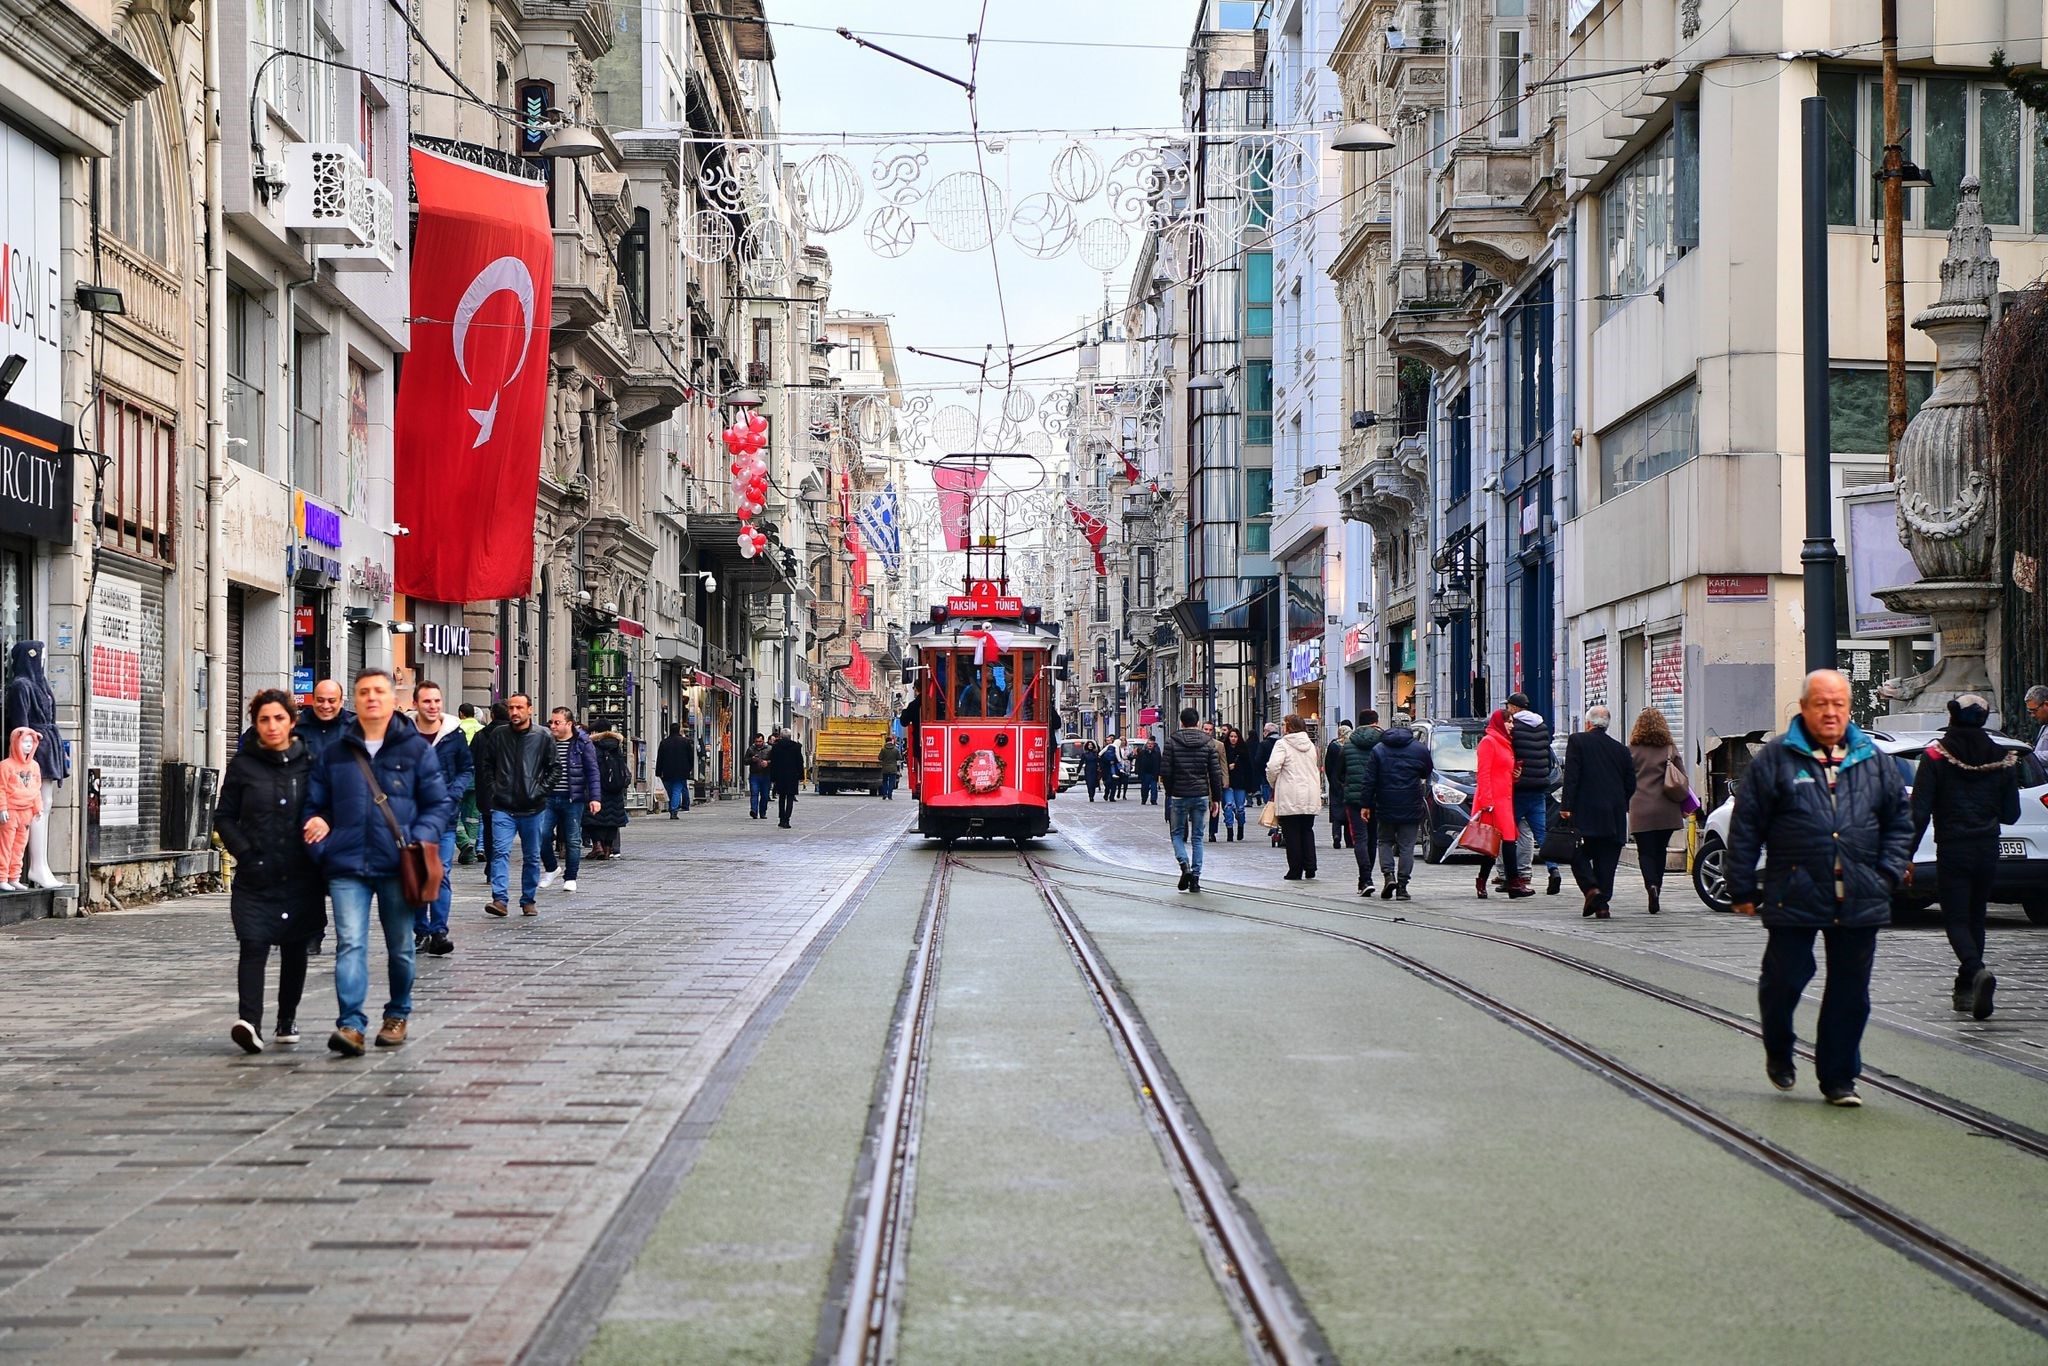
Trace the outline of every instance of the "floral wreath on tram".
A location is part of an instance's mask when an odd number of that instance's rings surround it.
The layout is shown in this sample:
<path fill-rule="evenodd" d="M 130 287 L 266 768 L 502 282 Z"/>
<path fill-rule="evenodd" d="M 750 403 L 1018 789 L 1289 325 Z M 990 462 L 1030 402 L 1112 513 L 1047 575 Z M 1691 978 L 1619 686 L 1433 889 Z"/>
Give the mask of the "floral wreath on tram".
<path fill-rule="evenodd" d="M 1001 755 L 992 749 L 977 749 L 969 754 L 956 769 L 956 780 L 969 794 L 982 795 L 999 791 L 1003 786 L 1007 776 L 1007 769 Z"/>

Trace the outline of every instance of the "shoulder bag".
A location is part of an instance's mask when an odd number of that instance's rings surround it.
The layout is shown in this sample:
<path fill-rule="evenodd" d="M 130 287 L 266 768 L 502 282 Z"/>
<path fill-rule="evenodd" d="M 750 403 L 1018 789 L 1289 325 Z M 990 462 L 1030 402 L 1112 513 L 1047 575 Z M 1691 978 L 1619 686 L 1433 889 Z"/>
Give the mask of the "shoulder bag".
<path fill-rule="evenodd" d="M 1662 781 L 1664 798 L 1669 801 L 1682 802 L 1689 793 L 1689 786 L 1684 772 L 1674 758 L 1668 758 L 1663 766 Z"/>
<path fill-rule="evenodd" d="M 438 898 L 444 874 L 439 846 L 408 840 L 390 808 L 387 795 L 382 788 L 366 755 L 356 750 L 354 756 L 368 786 L 374 802 L 392 833 L 399 857 L 398 874 L 404 901 L 415 908 L 427 906 Z"/>

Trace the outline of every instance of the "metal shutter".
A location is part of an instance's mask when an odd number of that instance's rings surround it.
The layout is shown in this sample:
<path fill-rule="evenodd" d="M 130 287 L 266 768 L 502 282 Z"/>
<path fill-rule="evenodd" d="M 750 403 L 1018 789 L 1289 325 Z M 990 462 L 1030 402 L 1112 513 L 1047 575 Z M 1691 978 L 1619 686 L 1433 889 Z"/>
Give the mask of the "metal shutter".
<path fill-rule="evenodd" d="M 1683 719 L 1684 713 L 1684 660 L 1680 634 L 1675 632 L 1650 638 L 1648 649 L 1648 690 L 1649 704 L 1664 713 L 1676 746 L 1682 756 L 1686 753 Z"/>
<path fill-rule="evenodd" d="M 224 666 L 226 694 L 227 728 L 231 734 L 240 734 L 246 703 L 244 660 L 244 616 L 246 609 L 246 592 L 241 586 L 230 585 L 227 591 L 226 624 L 226 651 Z"/>
<path fill-rule="evenodd" d="M 1612 706 L 1609 640 L 1604 636 L 1584 642 L 1584 679 L 1583 696 L 1584 708 L 1589 709 L 1594 706 Z"/>

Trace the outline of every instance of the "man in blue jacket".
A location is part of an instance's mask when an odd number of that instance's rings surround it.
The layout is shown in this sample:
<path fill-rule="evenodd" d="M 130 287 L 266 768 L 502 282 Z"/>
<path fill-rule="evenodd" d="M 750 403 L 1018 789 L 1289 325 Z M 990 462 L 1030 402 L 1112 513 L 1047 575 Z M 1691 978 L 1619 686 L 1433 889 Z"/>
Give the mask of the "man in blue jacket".
<path fill-rule="evenodd" d="M 1381 900 L 1411 900 L 1408 889 L 1418 837 L 1427 813 L 1424 789 L 1433 776 L 1433 761 L 1428 745 L 1419 740 L 1400 712 L 1393 723 L 1369 746 L 1359 745 L 1359 730 L 1351 735 L 1354 757 L 1347 757 L 1347 802 L 1358 812 L 1361 828 L 1375 831 L 1382 878 Z M 1370 896 L 1373 887 L 1361 857 L 1360 896 Z M 1372 849 L 1374 842 L 1361 840 L 1359 849 Z M 1352 768 L 1360 770 L 1352 782 Z"/>
<path fill-rule="evenodd" d="M 309 778 L 304 833 L 315 860 L 327 877 L 336 933 L 335 982 L 339 1018 L 328 1048 L 345 1057 L 362 1056 L 367 1019 L 363 1008 L 368 989 L 368 939 L 371 905 L 374 898 L 387 952 L 389 997 L 375 1042 L 380 1047 L 398 1047 L 406 1041 L 415 968 L 414 908 L 406 903 L 399 876 L 400 843 L 392 828 L 393 821 L 406 841 L 438 846 L 455 813 L 438 761 L 412 722 L 396 712 L 393 679 L 388 671 L 372 667 L 355 678 L 356 720 L 316 758 Z"/>
<path fill-rule="evenodd" d="M 1817 1080 L 1829 1105 L 1859 1107 L 1860 1040 L 1870 1010 L 1869 987 L 1878 929 L 1889 922 L 1892 896 L 1911 868 L 1913 821 L 1899 770 L 1849 718 L 1850 682 L 1835 669 L 1809 673 L 1800 696 L 1800 714 L 1781 736 L 1760 750 L 1736 796 L 1727 855 L 1731 899 L 1738 914 L 1761 915 L 1769 936 L 1758 984 L 1768 1079 L 1781 1091 L 1795 1086 L 1793 1011 L 1815 972 L 1814 936 L 1824 935 L 1828 974 L 1815 1039 Z"/>
<path fill-rule="evenodd" d="M 549 727 L 556 749 L 558 767 L 548 801 L 541 843 L 544 872 L 539 882 L 542 889 L 553 885 L 557 872 L 556 839 L 562 841 L 563 890 L 570 893 L 577 892 L 582 850 L 582 822 L 585 815 L 600 811 L 601 786 L 595 746 L 587 731 L 576 723 L 568 707 L 555 707 L 550 715 Z"/>
<path fill-rule="evenodd" d="M 315 760 L 356 720 L 356 714 L 345 707 L 342 685 L 332 678 L 319 680 L 312 691 L 310 707 L 301 711 L 294 728 L 294 735 L 303 741 Z M 254 736 L 245 733 L 245 742 Z"/>
<path fill-rule="evenodd" d="M 420 681 L 415 688 L 416 727 L 434 751 L 451 800 L 459 807 L 475 787 L 474 764 L 467 734 L 457 718 L 445 713 L 442 687 L 430 681 Z M 449 913 L 452 901 L 452 869 L 456 866 L 457 821 L 451 820 L 441 839 L 443 878 L 438 898 L 429 906 L 417 908 L 415 948 L 440 957 L 452 953 L 454 947 L 449 936 Z"/>

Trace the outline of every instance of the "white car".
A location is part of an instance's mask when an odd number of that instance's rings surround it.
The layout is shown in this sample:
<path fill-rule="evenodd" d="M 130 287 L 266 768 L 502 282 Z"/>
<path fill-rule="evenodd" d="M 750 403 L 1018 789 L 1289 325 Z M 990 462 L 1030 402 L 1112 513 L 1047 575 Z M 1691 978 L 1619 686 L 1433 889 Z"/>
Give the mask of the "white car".
<path fill-rule="evenodd" d="M 2020 820 L 2001 829 L 2001 858 L 1991 900 L 2020 904 L 2031 923 L 2048 926 L 2048 776 L 2030 749 L 2020 741 L 1996 734 L 1998 745 L 2019 751 L 2022 780 Z M 1733 798 L 1719 805 L 1707 816 L 1691 874 L 1696 893 L 1710 909 L 1723 912 L 1731 910 L 1727 887 L 1727 848 Z M 1934 837 L 1931 827 L 1914 852 L 1914 885 L 1895 895 L 1895 910 L 1919 912 L 1931 905 L 1936 881 Z M 1939 738 L 1939 732 L 1895 732 L 1872 730 L 1867 732 L 1881 752 L 1900 765 L 1910 795 L 1913 776 L 1926 746 Z"/>

